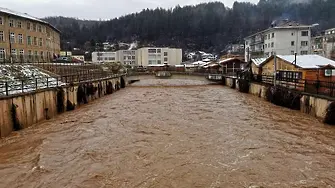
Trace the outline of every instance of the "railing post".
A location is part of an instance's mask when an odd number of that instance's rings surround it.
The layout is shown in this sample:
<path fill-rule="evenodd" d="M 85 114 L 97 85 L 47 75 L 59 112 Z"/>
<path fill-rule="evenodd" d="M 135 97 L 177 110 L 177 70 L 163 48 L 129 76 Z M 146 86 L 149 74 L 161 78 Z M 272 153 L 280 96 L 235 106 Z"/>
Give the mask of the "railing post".
<path fill-rule="evenodd" d="M 38 81 L 36 77 L 35 81 L 36 87 L 36 91 L 38 88 Z"/>
<path fill-rule="evenodd" d="M 56 77 L 56 85 L 58 88 L 58 77 Z"/>
<path fill-rule="evenodd" d="M 6 96 L 8 96 L 8 82 L 6 80 L 5 85 Z"/>
<path fill-rule="evenodd" d="M 49 83 L 48 76 L 47 79 L 47 89 L 49 85 L 48 81 Z"/>
<path fill-rule="evenodd" d="M 22 79 L 21 84 L 21 88 L 23 94 L 24 91 L 24 81 Z"/>

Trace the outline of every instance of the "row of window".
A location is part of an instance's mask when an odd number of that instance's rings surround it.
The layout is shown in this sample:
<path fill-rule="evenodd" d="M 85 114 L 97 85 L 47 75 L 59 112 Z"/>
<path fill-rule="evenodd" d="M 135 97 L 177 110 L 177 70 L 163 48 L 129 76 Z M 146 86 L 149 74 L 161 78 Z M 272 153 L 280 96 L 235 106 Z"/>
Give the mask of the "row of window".
<path fill-rule="evenodd" d="M 24 49 L 11 49 L 11 55 L 12 57 L 16 57 L 17 55 L 24 56 L 25 54 L 25 53 Z M 26 55 L 30 56 L 35 55 L 33 56 L 38 56 L 42 57 L 44 56 L 44 52 L 42 51 L 41 50 L 39 54 L 38 51 L 34 51 L 34 55 L 32 50 L 28 50 L 28 54 Z M 5 57 L 5 55 L 6 53 L 4 48 L 0 48 L 0 59 L 6 58 Z"/>
<path fill-rule="evenodd" d="M 270 37 L 271 35 L 273 39 L 275 35 L 275 33 L 272 33 L 272 35 L 268 34 L 264 36 L 265 40 L 272 38 Z"/>
<path fill-rule="evenodd" d="M 135 60 L 136 57 L 134 56 L 124 56 L 124 60 L 128 60 L 126 59 L 130 60 L 133 59 L 131 60 Z"/>
<path fill-rule="evenodd" d="M 161 53 L 161 49 L 148 49 L 148 53 Z M 168 52 L 164 52 L 164 56 L 168 56 Z"/>
<path fill-rule="evenodd" d="M 46 27 L 36 23 L 27 22 L 26 24 L 26 28 L 29 30 L 43 33 L 46 33 Z M 24 26 L 22 21 L 13 19 L 9 19 L 9 27 L 12 27 L 23 28 Z M 0 17 L 0 25 L 4 25 L 4 18 L 2 17 Z"/>
<path fill-rule="evenodd" d="M 27 36 L 27 45 L 43 46 L 43 39 L 41 38 L 37 39 L 39 38 L 35 37 Z M 17 40 L 15 34 L 16 33 L 10 33 L 10 42 L 13 43 L 23 44 L 24 43 L 23 34 L 18 34 L 17 36 Z M 5 40 L 5 35 L 3 31 L 0 31 L 0 42 L 4 42 Z"/>
<path fill-rule="evenodd" d="M 97 60 L 100 61 L 104 61 L 102 60 L 109 61 L 107 60 L 114 61 L 115 61 L 115 57 L 98 57 Z"/>
<path fill-rule="evenodd" d="M 265 44 L 264 45 L 264 49 L 269 48 L 273 48 L 274 46 L 274 42 L 271 43 Z M 301 41 L 301 46 L 308 46 L 308 41 Z M 291 41 L 291 46 L 295 46 L 295 41 Z"/>

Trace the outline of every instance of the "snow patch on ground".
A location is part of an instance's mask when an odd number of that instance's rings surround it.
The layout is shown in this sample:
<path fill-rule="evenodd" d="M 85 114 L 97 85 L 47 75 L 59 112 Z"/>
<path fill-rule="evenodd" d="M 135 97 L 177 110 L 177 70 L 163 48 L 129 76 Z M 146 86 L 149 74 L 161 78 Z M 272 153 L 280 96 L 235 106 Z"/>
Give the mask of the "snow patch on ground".
<path fill-rule="evenodd" d="M 8 95 L 20 93 L 33 91 L 37 89 L 41 89 L 66 85 L 60 81 L 56 78 L 52 77 L 48 74 L 41 71 L 37 68 L 33 66 L 29 65 L 0 65 L 0 96 L 6 95 L 6 83 L 7 85 L 7 91 Z"/>

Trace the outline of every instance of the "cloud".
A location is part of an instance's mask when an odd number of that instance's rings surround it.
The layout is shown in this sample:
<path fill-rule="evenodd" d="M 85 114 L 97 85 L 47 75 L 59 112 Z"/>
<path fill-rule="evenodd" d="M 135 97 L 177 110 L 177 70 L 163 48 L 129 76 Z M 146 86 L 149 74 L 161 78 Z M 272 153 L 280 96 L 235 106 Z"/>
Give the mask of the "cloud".
<path fill-rule="evenodd" d="M 95 0 L 10 0 L 0 0 L 0 6 L 3 7 L 30 14 L 36 17 L 57 16 L 63 16 L 80 18 L 85 19 L 109 19 L 131 13 L 137 12 L 143 9 L 148 8 L 158 8 L 156 7 L 170 8 L 175 6 L 179 4 L 180 6 L 186 5 L 197 4 L 203 2 L 216 1 L 218 0 L 163 0 Z M 221 0 L 225 5 L 231 7 L 234 1 L 235 0 Z M 258 0 L 237 0 L 240 1 L 248 1 L 256 4 Z"/>

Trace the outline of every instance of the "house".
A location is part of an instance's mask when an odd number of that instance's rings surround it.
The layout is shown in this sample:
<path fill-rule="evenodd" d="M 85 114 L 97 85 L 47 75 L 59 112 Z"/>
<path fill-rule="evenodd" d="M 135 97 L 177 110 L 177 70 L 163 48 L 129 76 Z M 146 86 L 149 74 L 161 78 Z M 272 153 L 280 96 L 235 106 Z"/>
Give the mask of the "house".
<path fill-rule="evenodd" d="M 335 82 L 335 61 L 326 58 L 318 55 L 300 55 L 295 57 L 295 55 L 276 55 L 276 62 L 277 76 L 280 78 L 289 79 L 318 80 L 328 82 Z M 274 56 L 271 56 L 259 65 L 259 74 L 266 75 L 274 75 L 275 70 L 274 63 Z"/>
<path fill-rule="evenodd" d="M 255 59 L 251 59 L 251 65 L 252 73 L 255 75 L 259 74 L 259 65 L 268 59 L 266 58 L 253 58 Z"/>
<path fill-rule="evenodd" d="M 281 55 L 293 55 L 295 52 L 299 55 L 304 55 L 311 54 L 311 28 L 318 25 L 317 24 L 309 25 L 303 25 L 294 21 L 290 21 L 286 19 L 287 20 L 274 21 L 268 29 L 259 32 L 245 38 L 245 57 L 246 61 L 253 58 L 257 58 L 268 57 L 274 54 Z"/>
<path fill-rule="evenodd" d="M 222 67 L 224 75 L 225 74 L 234 74 L 238 72 L 239 71 L 244 69 L 247 63 L 237 58 L 227 58 L 229 59 L 224 59 L 218 62 L 221 67 Z"/>

